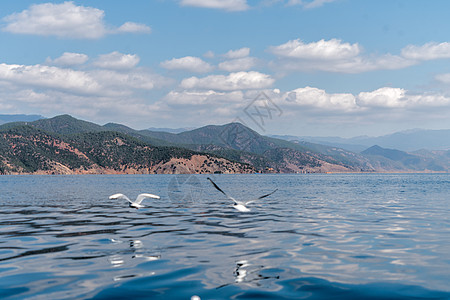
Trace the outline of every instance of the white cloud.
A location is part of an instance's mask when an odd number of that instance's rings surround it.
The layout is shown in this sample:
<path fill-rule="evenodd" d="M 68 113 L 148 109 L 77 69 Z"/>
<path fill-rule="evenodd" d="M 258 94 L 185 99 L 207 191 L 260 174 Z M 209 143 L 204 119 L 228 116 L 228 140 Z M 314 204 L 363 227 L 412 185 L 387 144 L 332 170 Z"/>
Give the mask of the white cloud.
<path fill-rule="evenodd" d="M 203 56 L 206 58 L 210 58 L 210 59 L 215 57 L 215 53 L 214 52 L 210 50 L 211 51 L 207 51 Z"/>
<path fill-rule="evenodd" d="M 363 112 L 367 114 L 381 110 L 385 110 L 399 109 L 404 111 L 428 107 L 444 107 L 450 105 L 450 98 L 442 94 L 436 93 L 427 93 L 417 94 L 411 93 L 404 89 L 388 87 L 383 87 L 373 91 L 367 92 L 361 92 L 356 95 L 348 93 L 328 93 L 324 90 L 307 86 L 307 87 L 295 89 L 281 94 L 278 98 L 279 105 L 284 106 L 307 108 L 314 108 L 326 111 L 339 111 L 345 113 L 353 113 Z M 274 95 L 275 99 L 278 96 Z"/>
<path fill-rule="evenodd" d="M 50 91 L 58 91 L 63 93 L 90 96 L 103 96 L 116 97 L 126 95 L 131 95 L 139 90 L 152 90 L 156 85 L 160 86 L 165 84 L 165 80 L 159 76 L 139 70 L 131 70 L 127 72 L 118 72 L 111 70 L 93 70 L 79 71 L 67 68 L 63 68 L 41 65 L 16 65 L 0 64 L 0 82 L 6 82 L 13 86 Z"/>
<path fill-rule="evenodd" d="M 0 64 L 0 84 L 7 83 L 16 86 L 30 87 L 47 90 L 55 90 L 67 93 L 97 96 L 101 95 L 113 97 L 123 95 L 131 95 L 135 93 L 139 90 L 150 90 L 157 86 L 166 86 L 169 80 L 158 75 L 149 72 L 142 68 L 135 67 L 138 61 L 137 55 L 125 55 L 117 52 L 104 55 L 100 55 L 100 59 L 91 65 L 85 65 L 82 70 L 77 70 L 72 68 L 43 65 L 16 65 Z M 54 60 L 47 60 L 47 62 L 76 66 L 76 62 L 80 63 L 87 59 L 87 56 L 75 53 L 66 53 Z"/>
<path fill-rule="evenodd" d="M 415 65 L 422 61 L 438 59 L 450 58 L 450 43 L 428 43 L 421 46 L 409 45 L 402 49 L 400 55 L 394 55 L 389 53 L 381 55 L 365 55 L 362 50 L 362 47 L 357 43 L 352 44 L 343 42 L 337 39 L 332 39 L 327 41 L 323 39 L 317 42 L 305 43 L 298 39 L 276 46 L 269 47 L 269 51 L 277 57 L 277 61 L 270 63 L 276 69 L 295 71 L 321 71 L 347 73 L 359 73 L 377 70 L 391 70 L 400 69 Z"/>
<path fill-rule="evenodd" d="M 8 16 L 2 19 L 8 23 L 3 29 L 5 31 L 22 34 L 53 35 L 60 37 L 87 38 L 98 38 L 102 36 L 107 32 L 103 23 L 104 11 L 90 7 L 76 6 L 71 2 L 65 2 L 61 4 L 44 3 L 32 5 L 29 9 Z"/>
<path fill-rule="evenodd" d="M 241 72 L 231 73 L 227 76 L 223 75 L 211 75 L 203 78 L 193 77 L 182 80 L 181 87 L 188 89 L 207 89 L 225 91 L 266 88 L 270 86 L 274 83 L 274 79 L 269 76 L 269 75 L 253 71 L 249 72 Z"/>
<path fill-rule="evenodd" d="M 343 73 L 359 73 L 378 70 L 392 70 L 401 69 L 415 64 L 414 62 L 395 55 L 386 54 L 378 57 L 364 57 L 360 56 L 347 60 L 339 60 L 331 62 L 327 61 L 322 61 L 310 62 L 300 61 L 295 63 L 288 62 L 286 66 L 287 69 L 291 68 L 295 69 L 298 68 L 306 70 L 318 70 Z"/>
<path fill-rule="evenodd" d="M 442 43 L 428 43 L 424 45 L 420 46 L 410 45 L 402 49 L 401 53 L 403 57 L 408 59 L 415 60 L 430 60 L 446 58 L 450 58 L 450 43 L 446 42 Z"/>
<path fill-rule="evenodd" d="M 450 105 L 450 98 L 442 94 L 436 93 L 413 94 L 401 88 L 396 88 L 384 87 L 371 92 L 361 92 L 358 96 L 358 105 L 366 107 L 398 108 L 404 108 L 409 109 L 418 108 L 446 106 Z"/>
<path fill-rule="evenodd" d="M 49 58 L 46 61 L 46 63 L 51 64 L 62 66 L 70 66 L 81 65 L 87 62 L 89 58 L 87 55 L 79 53 L 64 52 L 61 56 L 53 60 Z"/>
<path fill-rule="evenodd" d="M 311 9 L 320 7 L 327 3 L 331 3 L 337 1 L 335 0 L 314 0 L 310 1 L 300 0 L 289 0 L 287 4 L 288 6 L 293 5 L 301 5 L 306 9 Z"/>
<path fill-rule="evenodd" d="M 104 89 L 114 93 L 114 95 L 125 94 L 131 94 L 137 90 L 149 90 L 154 89 L 156 85 L 160 86 L 165 85 L 166 81 L 165 79 L 159 76 L 141 70 L 135 69 L 137 70 L 130 70 L 127 72 L 119 72 L 112 70 L 92 70 L 88 73 L 99 82 Z"/>
<path fill-rule="evenodd" d="M 223 56 L 229 59 L 234 59 L 241 58 L 249 56 L 250 52 L 250 49 L 246 47 L 243 48 L 235 50 L 230 50 Z"/>
<path fill-rule="evenodd" d="M 151 32 L 151 28 L 148 26 L 144 24 L 142 24 L 131 22 L 126 22 L 117 29 L 117 32 L 120 33 L 149 33 Z"/>
<path fill-rule="evenodd" d="M 10 65 L 2 63 L 0 66 L 0 81 L 4 81 L 13 83 L 17 85 L 40 87 L 41 88 L 48 88 L 76 93 L 95 93 L 99 92 L 100 86 L 91 76 L 85 72 L 49 66 L 37 65 Z"/>
<path fill-rule="evenodd" d="M 348 111 L 352 110 L 357 109 L 356 100 L 355 96 L 351 94 L 329 94 L 322 90 L 317 88 L 309 87 L 299 88 L 287 93 L 286 94 L 286 101 L 290 104 L 294 104 L 302 106 L 306 106 L 319 108 L 327 110 L 344 110 Z"/>
<path fill-rule="evenodd" d="M 194 91 L 184 90 L 182 91 L 172 91 L 167 94 L 163 99 L 164 102 L 173 105 L 216 105 L 219 103 L 230 105 L 230 103 L 237 103 L 242 104 L 244 97 L 243 91 L 221 92 L 211 90 L 203 91 Z"/>
<path fill-rule="evenodd" d="M 313 1 L 305 3 L 304 6 L 304 7 L 309 9 L 314 8 L 320 7 L 327 3 L 331 3 L 337 0 L 313 0 Z"/>
<path fill-rule="evenodd" d="M 62 38 L 89 39 L 98 39 L 108 34 L 130 32 L 150 32 L 150 28 L 145 25 L 128 22 L 116 29 L 108 29 L 112 26 L 106 26 L 103 20 L 105 13 L 101 10 L 93 7 L 77 6 L 71 1 L 58 4 L 48 3 L 31 5 L 29 8 L 19 13 L 12 14 L 3 18 L 6 23 L 2 30 L 10 33 L 49 36 L 54 36 Z"/>
<path fill-rule="evenodd" d="M 240 71 L 244 71 L 248 70 L 252 68 L 256 65 L 256 58 L 250 57 L 242 57 L 244 58 L 239 58 L 225 61 L 218 64 L 219 69 L 224 70 L 230 72 Z"/>
<path fill-rule="evenodd" d="M 275 68 L 284 70 L 299 71 L 313 71 L 317 70 L 330 72 L 353 73 L 359 73 L 383 69 L 387 69 L 391 70 L 404 68 L 416 64 L 416 61 L 400 56 L 388 54 L 382 55 L 372 55 L 368 56 L 362 55 L 362 48 L 357 44 L 344 43 L 340 40 L 332 39 L 328 41 L 322 40 L 310 43 L 304 43 L 298 39 L 289 41 L 282 45 L 270 47 L 269 51 L 276 55 L 278 60 L 270 64 Z"/>
<path fill-rule="evenodd" d="M 224 70 L 229 72 L 244 71 L 249 70 L 255 66 L 257 59 L 249 56 L 250 52 L 250 48 L 245 47 L 235 50 L 230 50 L 226 53 L 222 55 L 226 60 L 218 64 L 219 69 Z"/>
<path fill-rule="evenodd" d="M 208 63 L 197 57 L 188 56 L 180 58 L 172 58 L 174 59 L 164 61 L 160 65 L 164 68 L 171 70 L 183 70 L 200 73 L 213 71 L 211 70 L 215 69 Z"/>
<path fill-rule="evenodd" d="M 249 7 L 246 0 L 181 0 L 180 4 L 184 6 L 190 6 L 208 8 L 218 9 L 222 9 L 228 11 L 243 11 L 249 9 Z"/>
<path fill-rule="evenodd" d="M 407 99 L 405 96 L 406 90 L 399 88 L 384 87 L 371 92 L 361 92 L 358 96 L 358 101 L 359 105 L 363 106 L 380 107 L 403 107 L 407 105 Z"/>
<path fill-rule="evenodd" d="M 328 41 L 323 40 L 306 44 L 297 38 L 279 46 L 270 47 L 270 51 L 277 56 L 290 58 L 303 59 L 326 60 L 339 60 L 353 58 L 359 55 L 361 51 L 360 46 L 357 44 L 342 43 L 342 41 L 337 39 L 332 39 Z"/>
<path fill-rule="evenodd" d="M 140 59 L 139 56 L 130 54 L 123 54 L 119 52 L 115 51 L 107 54 L 100 55 L 98 59 L 94 63 L 94 65 L 102 68 L 109 69 L 118 69 L 116 70 L 125 69 L 130 69 L 134 67 L 138 64 Z"/>
<path fill-rule="evenodd" d="M 450 84 L 450 73 L 447 73 L 443 74 L 439 74 L 435 76 L 435 79 L 442 83 L 446 84 Z"/>

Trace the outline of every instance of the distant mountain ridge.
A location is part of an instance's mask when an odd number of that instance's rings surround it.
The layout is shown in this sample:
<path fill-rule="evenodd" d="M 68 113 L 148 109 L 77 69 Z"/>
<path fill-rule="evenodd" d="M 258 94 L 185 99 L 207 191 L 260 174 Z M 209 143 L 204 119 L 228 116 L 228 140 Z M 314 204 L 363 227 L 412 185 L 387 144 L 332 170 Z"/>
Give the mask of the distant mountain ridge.
<path fill-rule="evenodd" d="M 7 123 L 14 122 L 32 122 L 41 119 L 43 119 L 46 118 L 40 115 L 36 115 L 16 114 L 0 114 L 0 125 Z"/>
<path fill-rule="evenodd" d="M 63 115 L 52 118 L 38 120 L 31 122 L 19 122 L 0 125 L 0 173 L 68 173 L 207 173 L 211 172 L 232 173 L 262 172 L 267 173 L 313 173 L 336 172 L 409 172 L 448 172 L 450 168 L 450 151 L 427 151 L 407 152 L 375 146 L 368 147 L 360 153 L 351 151 L 338 147 L 303 141 L 289 141 L 261 135 L 255 131 L 239 123 L 233 123 L 222 125 L 210 125 L 192 130 L 174 133 L 146 130 L 136 130 L 121 124 L 110 123 L 101 125 L 77 119 L 69 115 Z M 72 154 L 77 153 L 78 158 Z"/>
<path fill-rule="evenodd" d="M 362 136 L 350 138 L 330 137 L 292 136 L 283 136 L 279 135 L 275 137 L 293 141 L 304 141 L 322 144 L 339 147 L 353 151 L 362 151 L 367 148 L 376 145 L 387 148 L 396 149 L 404 151 L 416 151 L 421 149 L 436 150 L 450 150 L 450 129 L 435 130 L 417 129 L 413 129 L 377 137 Z"/>
<path fill-rule="evenodd" d="M 398 150 L 394 149 L 386 149 L 376 145 L 373 146 L 361 152 L 362 154 L 371 155 L 379 155 L 385 157 L 389 159 L 398 161 L 399 160 L 403 160 L 412 159 L 415 157 L 414 156 L 403 151 Z"/>
<path fill-rule="evenodd" d="M 375 145 L 361 152 L 361 153 L 370 159 L 372 163 L 380 168 L 388 170 L 398 170 L 433 171 L 450 171 L 450 151 L 436 151 L 433 153 L 425 150 L 415 153 L 408 153 L 400 150 L 383 148 L 377 145 Z"/>
<path fill-rule="evenodd" d="M 151 127 L 146 129 L 146 130 L 160 132 L 166 132 L 175 134 L 180 133 L 187 131 L 189 131 L 195 129 L 195 127 L 177 128 L 164 128 L 155 127 Z"/>

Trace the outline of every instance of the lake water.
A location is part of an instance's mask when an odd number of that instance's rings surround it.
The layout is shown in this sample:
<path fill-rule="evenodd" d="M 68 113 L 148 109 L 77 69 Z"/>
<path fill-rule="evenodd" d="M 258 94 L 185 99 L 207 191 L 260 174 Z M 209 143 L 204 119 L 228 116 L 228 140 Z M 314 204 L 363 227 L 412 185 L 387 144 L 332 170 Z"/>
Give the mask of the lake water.
<path fill-rule="evenodd" d="M 275 194 L 250 205 L 251 212 L 243 213 L 233 208 L 230 202 L 209 183 L 204 175 L 148 175 L 18 176 L 0 176 L 0 298 L 12 299 L 190 299 L 195 295 L 203 299 L 450 299 L 450 174 L 312 174 L 308 175 L 213 175 L 213 180 L 230 195 L 240 199 L 251 199 L 279 188 Z M 142 203 L 147 207 L 138 210 L 130 208 L 124 200 L 109 200 L 108 196 L 120 192 L 134 199 L 139 193 L 146 192 L 161 195 L 161 200 L 147 199 Z"/>

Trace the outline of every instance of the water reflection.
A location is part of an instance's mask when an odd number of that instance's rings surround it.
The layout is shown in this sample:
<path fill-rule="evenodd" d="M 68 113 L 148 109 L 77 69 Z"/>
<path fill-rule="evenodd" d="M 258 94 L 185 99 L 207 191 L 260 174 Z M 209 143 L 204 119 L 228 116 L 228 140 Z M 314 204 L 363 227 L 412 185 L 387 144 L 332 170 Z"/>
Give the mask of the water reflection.
<path fill-rule="evenodd" d="M 238 283 L 243 282 L 247 276 L 247 268 L 252 265 L 250 265 L 247 260 L 244 260 L 236 262 L 236 268 L 234 272 L 235 278 L 235 282 Z"/>
<path fill-rule="evenodd" d="M 109 257 L 109 261 L 113 267 L 119 267 L 123 265 L 124 264 L 124 260 L 122 256 L 118 254 L 114 254 Z"/>
<path fill-rule="evenodd" d="M 251 286 L 261 286 L 261 281 L 269 279 L 279 279 L 279 275 L 264 275 L 263 272 L 265 269 L 265 267 L 261 265 L 253 265 L 247 260 L 240 260 L 235 262 L 236 266 L 233 272 L 234 282 L 236 284 L 243 284 Z M 227 286 L 234 284 L 230 282 L 219 286 L 218 285 L 217 289 L 223 288 Z"/>
<path fill-rule="evenodd" d="M 130 241 L 130 247 L 133 251 L 133 253 L 132 258 L 136 258 L 143 259 L 147 261 L 152 261 L 157 260 L 161 258 L 161 254 L 150 254 L 154 251 L 148 251 L 143 248 L 144 247 L 142 241 L 138 240 L 134 240 Z"/>
<path fill-rule="evenodd" d="M 162 257 L 160 253 L 155 253 L 158 251 L 154 249 L 147 249 L 144 244 L 141 240 L 134 239 L 129 241 L 129 249 L 121 248 L 117 250 L 117 253 L 110 255 L 108 259 L 113 267 L 118 267 L 122 266 L 127 263 L 127 258 L 136 259 L 140 259 L 146 261 L 153 261 L 158 260 Z M 118 245 L 123 244 L 123 241 L 115 239 L 110 239 L 111 242 Z M 132 264 L 128 261 L 129 264 L 134 265 L 136 264 Z"/>

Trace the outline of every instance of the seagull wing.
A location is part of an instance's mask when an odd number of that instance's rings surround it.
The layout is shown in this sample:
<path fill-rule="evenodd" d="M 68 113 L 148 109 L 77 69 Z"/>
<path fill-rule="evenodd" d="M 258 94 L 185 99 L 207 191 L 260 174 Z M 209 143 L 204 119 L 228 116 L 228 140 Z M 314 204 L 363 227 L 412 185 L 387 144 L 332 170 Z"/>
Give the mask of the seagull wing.
<path fill-rule="evenodd" d="M 125 195 L 120 193 L 112 195 L 108 198 L 111 199 L 123 199 L 129 201 L 130 203 L 134 203 Z"/>
<path fill-rule="evenodd" d="M 245 202 L 245 205 L 267 197 L 271 195 L 277 191 L 279 189 L 276 189 L 270 193 L 266 194 L 261 196 L 256 199 Z"/>
<path fill-rule="evenodd" d="M 216 189 L 222 193 L 228 198 L 237 204 L 242 204 L 240 203 L 232 197 L 228 195 L 215 183 L 208 177 L 207 179 L 211 182 Z"/>
<path fill-rule="evenodd" d="M 156 195 L 147 193 L 141 193 L 143 194 L 139 194 L 136 199 L 135 203 L 140 204 L 145 198 L 149 198 L 160 199 L 160 197 Z"/>

